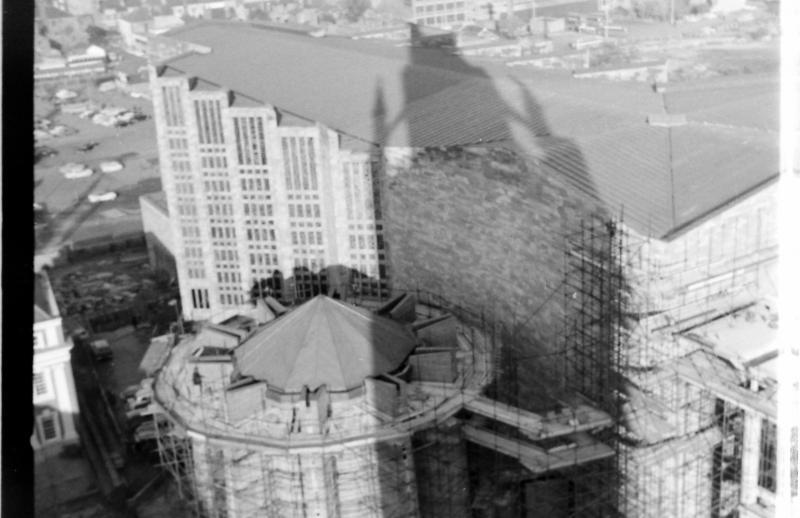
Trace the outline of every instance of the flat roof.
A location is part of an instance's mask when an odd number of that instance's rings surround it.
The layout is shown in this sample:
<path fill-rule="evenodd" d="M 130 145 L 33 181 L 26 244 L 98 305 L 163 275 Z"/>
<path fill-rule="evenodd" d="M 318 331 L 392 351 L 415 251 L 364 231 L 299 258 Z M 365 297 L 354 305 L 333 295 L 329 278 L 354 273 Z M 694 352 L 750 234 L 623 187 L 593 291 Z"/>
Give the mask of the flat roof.
<path fill-rule="evenodd" d="M 768 302 L 761 301 L 694 328 L 688 333 L 688 337 L 696 337 L 711 345 L 725 357 L 737 360 L 744 366 L 755 368 L 772 379 L 777 379 L 777 335 L 778 329 L 777 308 Z"/>
<path fill-rule="evenodd" d="M 155 191 L 157 192 L 148 193 L 140 196 L 140 200 L 144 200 L 150 203 L 154 207 L 160 211 L 167 217 L 169 213 L 166 197 L 166 193 L 163 191 Z"/>
<path fill-rule="evenodd" d="M 597 199 L 613 214 L 624 212 L 626 223 L 641 234 L 668 239 L 778 176 L 778 77 L 755 74 L 669 85 L 665 94 L 657 93 L 646 83 L 576 80 L 563 73 L 473 62 L 438 50 L 396 45 L 390 42 L 329 37 L 317 38 L 237 22 L 202 22 L 169 32 L 167 36 L 212 48 L 210 54 L 187 54 L 165 62 L 165 75 L 184 74 L 203 79 L 301 117 L 320 122 L 349 137 L 382 146 L 431 147 L 495 143 L 509 146 L 539 162 L 543 174 L 557 174 Z M 679 127 L 666 128 L 647 125 L 647 116 L 654 113 L 686 114 L 687 123 Z"/>

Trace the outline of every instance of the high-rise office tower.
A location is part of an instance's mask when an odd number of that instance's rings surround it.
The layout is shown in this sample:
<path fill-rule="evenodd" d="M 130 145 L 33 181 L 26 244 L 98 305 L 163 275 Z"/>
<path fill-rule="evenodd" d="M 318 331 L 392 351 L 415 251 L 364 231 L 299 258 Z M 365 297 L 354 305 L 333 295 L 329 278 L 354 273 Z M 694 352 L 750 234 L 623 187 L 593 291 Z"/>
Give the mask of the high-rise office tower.
<path fill-rule="evenodd" d="M 315 121 L 306 120 L 166 65 L 151 73 L 154 111 L 158 139 L 162 182 L 169 209 L 184 318 L 198 320 L 222 318 L 250 300 L 253 293 L 267 292 L 284 300 L 304 299 L 318 293 L 353 291 L 376 296 L 385 287 L 380 212 L 369 147 L 360 141 L 348 146 L 346 137 Z"/>

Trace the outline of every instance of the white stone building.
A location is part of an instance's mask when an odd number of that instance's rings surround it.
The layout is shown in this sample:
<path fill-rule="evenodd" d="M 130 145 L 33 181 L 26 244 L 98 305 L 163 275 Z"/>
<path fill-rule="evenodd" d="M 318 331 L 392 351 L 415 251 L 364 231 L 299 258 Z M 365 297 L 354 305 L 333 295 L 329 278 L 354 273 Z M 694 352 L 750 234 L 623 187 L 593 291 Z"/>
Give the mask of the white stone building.
<path fill-rule="evenodd" d="M 282 299 L 291 300 L 334 289 L 345 290 L 354 286 L 362 293 L 378 295 L 383 283 L 380 215 L 373 198 L 372 165 L 370 154 L 348 144 L 345 136 L 324 125 L 303 119 L 166 65 L 152 74 L 154 114 L 158 134 L 163 186 L 171 220 L 184 317 L 192 319 L 220 318 L 236 307 L 249 302 L 253 284 L 272 279 L 269 289 Z"/>
<path fill-rule="evenodd" d="M 37 459 L 54 448 L 58 449 L 64 445 L 79 441 L 76 426 L 79 411 L 70 359 L 72 341 L 64 336 L 62 322 L 53 292 L 45 272 L 35 273 L 34 286 L 34 317 L 33 338 L 34 342 L 33 387 L 34 427 L 31 442 Z"/>

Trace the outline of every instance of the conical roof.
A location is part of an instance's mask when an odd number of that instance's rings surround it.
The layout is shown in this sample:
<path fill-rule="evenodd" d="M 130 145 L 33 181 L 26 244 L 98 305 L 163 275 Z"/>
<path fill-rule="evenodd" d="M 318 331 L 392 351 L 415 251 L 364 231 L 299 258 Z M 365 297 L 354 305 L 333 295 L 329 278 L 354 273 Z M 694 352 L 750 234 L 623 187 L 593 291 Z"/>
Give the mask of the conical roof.
<path fill-rule="evenodd" d="M 238 369 L 243 376 L 251 376 L 285 392 L 299 392 L 307 385 L 312 391 L 323 384 L 332 391 L 346 391 L 359 386 L 366 377 L 388 372 L 396 368 L 415 347 L 415 336 L 398 322 L 320 295 L 273 322 L 237 347 L 234 354 Z"/>

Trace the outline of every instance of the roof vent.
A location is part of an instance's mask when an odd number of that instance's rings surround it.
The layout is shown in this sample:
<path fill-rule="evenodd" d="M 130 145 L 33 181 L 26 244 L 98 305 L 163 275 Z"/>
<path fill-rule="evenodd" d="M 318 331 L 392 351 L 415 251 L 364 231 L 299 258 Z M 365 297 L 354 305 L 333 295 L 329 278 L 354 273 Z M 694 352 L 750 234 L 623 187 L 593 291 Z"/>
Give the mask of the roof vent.
<path fill-rule="evenodd" d="M 682 126 L 687 123 L 686 114 L 649 114 L 647 120 L 648 124 L 652 126 L 663 127 L 671 127 Z"/>

